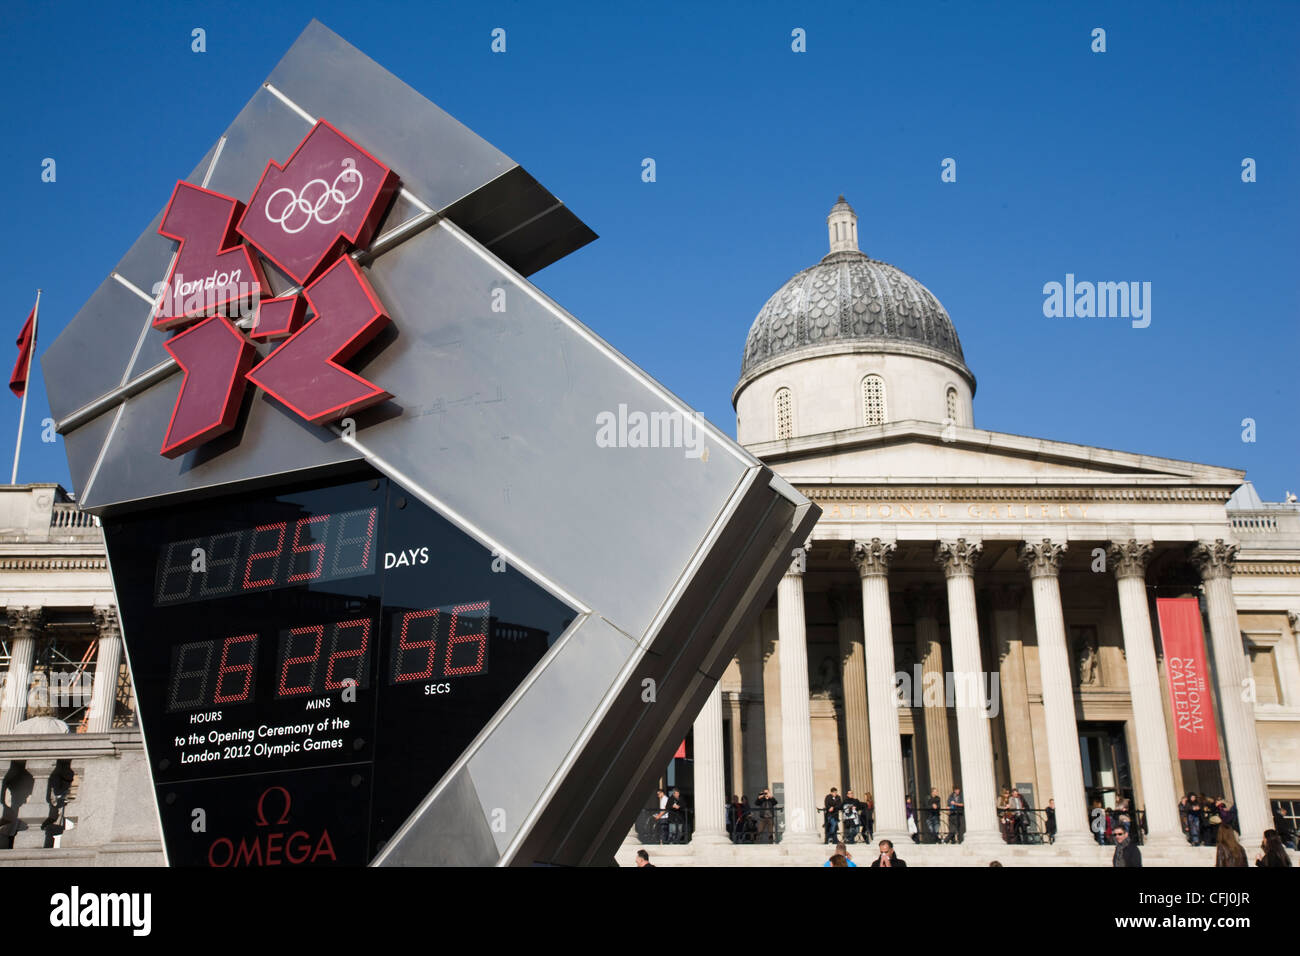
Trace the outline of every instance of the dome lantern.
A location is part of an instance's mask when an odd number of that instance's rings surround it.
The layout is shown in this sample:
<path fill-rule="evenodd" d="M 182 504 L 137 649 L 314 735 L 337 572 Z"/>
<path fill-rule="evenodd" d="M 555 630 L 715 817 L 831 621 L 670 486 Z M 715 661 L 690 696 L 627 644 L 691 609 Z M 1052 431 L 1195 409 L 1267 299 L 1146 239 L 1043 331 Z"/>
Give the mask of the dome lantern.
<path fill-rule="evenodd" d="M 831 253 L 842 252 L 858 252 L 857 215 L 841 193 L 828 215 L 827 220 Z"/>

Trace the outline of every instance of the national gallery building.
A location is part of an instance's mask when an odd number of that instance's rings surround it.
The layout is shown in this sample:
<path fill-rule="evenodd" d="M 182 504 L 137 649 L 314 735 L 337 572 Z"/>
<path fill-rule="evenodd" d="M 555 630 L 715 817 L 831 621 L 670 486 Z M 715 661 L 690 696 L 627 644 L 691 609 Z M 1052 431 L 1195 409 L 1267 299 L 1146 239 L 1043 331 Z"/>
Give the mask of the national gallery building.
<path fill-rule="evenodd" d="M 1253 859 L 1262 831 L 1274 825 L 1272 800 L 1293 815 L 1300 795 L 1300 660 L 1297 655 L 1297 613 L 1300 609 L 1300 506 L 1262 503 L 1240 470 L 980 429 L 974 415 L 975 374 L 966 365 L 954 322 L 922 283 L 859 250 L 856 214 L 842 196 L 828 215 L 830 252 L 773 293 L 750 327 L 735 393 L 738 441 L 824 509 L 820 521 L 693 727 L 694 844 L 725 840 L 729 798 L 771 787 L 784 812 L 786 840 L 821 840 L 821 802 L 831 787 L 873 796 L 876 834 L 907 840 L 906 796 L 921 807 L 934 787 L 945 801 L 955 785 L 964 791 L 966 844 L 1000 843 L 999 794 L 1015 788 L 1031 808 L 1055 807 L 1058 855 L 1095 846 L 1090 811 L 1126 799 L 1146 814 L 1148 847 L 1184 847 L 1178 799 L 1191 791 L 1237 804 L 1243 841 Z M 1218 759 L 1180 760 L 1156 600 L 1189 597 L 1198 602 L 1209 669 L 1175 691 L 1198 721 L 1212 715 Z"/>
<path fill-rule="evenodd" d="M 974 419 L 975 384 L 950 317 L 933 294 L 912 277 L 859 251 L 856 214 L 841 198 L 828 216 L 830 252 L 772 294 L 750 328 L 734 398 L 739 442 L 822 507 L 822 516 L 695 722 L 683 758 L 670 767 L 695 813 L 690 844 L 650 848 L 659 862 L 802 864 L 823 859 L 821 801 L 832 787 L 874 800 L 874 835 L 893 838 L 915 863 L 985 863 L 994 854 L 1013 863 L 1107 863 L 1110 851 L 1093 840 L 1094 811 L 1129 801 L 1147 820 L 1142 851 L 1147 862 L 1209 864 L 1212 851 L 1189 848 L 1180 824 L 1179 797 L 1193 791 L 1235 804 L 1249 855 L 1276 818 L 1295 826 L 1300 800 L 1300 505 L 1262 502 L 1239 470 L 981 430 Z M 99 525 L 55 485 L 0 488 L 0 677 L 10 677 L 0 705 L 0 865 L 161 863 L 156 817 Z M 932 787 L 945 799 L 959 785 L 966 806 L 961 846 L 911 845 L 905 800 L 922 809 Z M 779 845 L 734 845 L 725 806 L 734 793 L 754 801 L 765 787 L 774 791 Z M 1056 844 L 1006 848 L 999 796 L 1013 788 L 1030 808 L 1055 807 Z M 1186 598 L 1205 651 L 1168 661 L 1158 601 Z M 1194 722 L 1213 759 L 1180 759 L 1180 723 Z M 642 826 L 617 853 L 624 865 L 649 841 Z"/>

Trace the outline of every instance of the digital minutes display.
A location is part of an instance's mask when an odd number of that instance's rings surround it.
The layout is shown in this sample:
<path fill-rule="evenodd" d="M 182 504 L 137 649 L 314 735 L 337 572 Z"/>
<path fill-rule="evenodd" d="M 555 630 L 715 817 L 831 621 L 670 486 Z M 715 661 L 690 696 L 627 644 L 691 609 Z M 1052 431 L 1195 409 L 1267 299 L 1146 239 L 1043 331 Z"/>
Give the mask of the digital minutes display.
<path fill-rule="evenodd" d="M 169 859 L 173 865 L 231 866 L 366 863 L 390 839 L 576 616 L 575 611 L 387 478 L 371 474 L 349 480 L 317 483 L 106 520 L 105 530 Z M 206 826 L 193 827 L 200 809 Z"/>

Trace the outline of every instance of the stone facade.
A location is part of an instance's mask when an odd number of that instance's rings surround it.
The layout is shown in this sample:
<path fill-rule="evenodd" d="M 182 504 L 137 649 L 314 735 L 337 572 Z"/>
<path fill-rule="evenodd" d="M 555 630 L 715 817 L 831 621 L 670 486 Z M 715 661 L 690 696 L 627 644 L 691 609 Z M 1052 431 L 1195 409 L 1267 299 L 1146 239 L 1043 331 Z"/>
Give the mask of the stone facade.
<path fill-rule="evenodd" d="M 1262 503 L 1238 470 L 983 430 L 973 426 L 973 383 L 950 325 L 929 342 L 923 328 L 809 326 L 805 312 L 881 302 L 869 281 L 827 279 L 856 253 L 856 219 L 844 202 L 832 209 L 832 255 L 794 278 L 765 305 L 747 339 L 742 376 L 734 394 L 739 441 L 824 509 L 798 574 L 789 574 L 720 683 L 722 696 L 737 702 L 724 761 L 715 764 L 696 742 L 694 780 L 726 774 L 721 790 L 751 797 L 764 786 L 784 791 L 791 820 L 813 820 L 830 787 L 873 793 L 877 834 L 906 839 L 905 800 L 963 787 L 967 844 L 1001 845 L 998 793 L 1017 788 L 1038 808 L 1054 800 L 1057 834 L 1054 854 L 1094 863 L 1093 812 L 1127 798 L 1146 813 L 1149 847 L 1176 862 L 1185 848 L 1177 797 L 1192 790 L 1237 804 L 1245 846 L 1253 848 L 1273 821 L 1273 801 L 1300 801 L 1300 654 L 1297 649 L 1297 612 L 1300 608 L 1300 505 Z M 1199 600 L 1213 673 L 1221 760 L 1179 761 L 1155 606 L 1158 596 Z M 885 379 L 884 419 L 865 423 L 860 380 L 867 373 Z M 774 397 L 779 388 L 792 411 L 783 433 L 776 428 Z M 922 297 L 925 311 L 948 318 L 936 299 Z M 721 732 L 712 718 L 694 731 L 712 738 Z M 792 694 L 812 705 L 786 706 Z"/>
<path fill-rule="evenodd" d="M 125 659 L 101 528 L 92 516 L 82 513 L 61 487 L 51 484 L 0 486 L 0 592 L 6 605 L 0 646 L 0 865 L 157 865 L 164 860 L 153 797 Z"/>

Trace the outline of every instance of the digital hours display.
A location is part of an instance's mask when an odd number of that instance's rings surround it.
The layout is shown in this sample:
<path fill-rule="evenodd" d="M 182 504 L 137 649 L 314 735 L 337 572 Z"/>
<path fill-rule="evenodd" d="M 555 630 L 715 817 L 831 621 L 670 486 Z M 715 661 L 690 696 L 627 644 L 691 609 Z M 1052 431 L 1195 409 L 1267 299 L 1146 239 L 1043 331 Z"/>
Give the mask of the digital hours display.
<path fill-rule="evenodd" d="M 170 863 L 207 866 L 365 864 L 389 840 L 574 619 L 576 611 L 399 486 L 373 472 L 342 480 L 320 481 L 105 520 L 105 533 Z M 268 828 L 274 816 L 298 848 L 289 860 Z M 200 806 L 208 816 L 206 833 L 192 830 L 192 810 Z"/>

